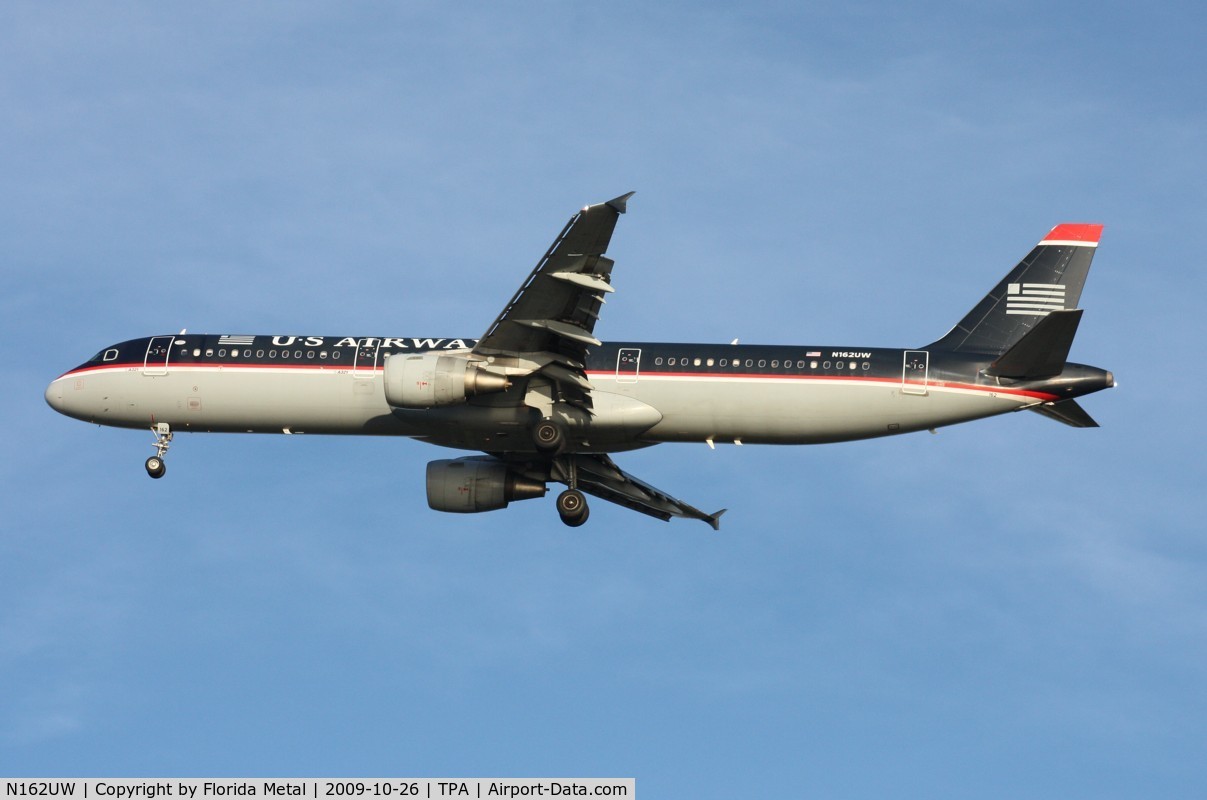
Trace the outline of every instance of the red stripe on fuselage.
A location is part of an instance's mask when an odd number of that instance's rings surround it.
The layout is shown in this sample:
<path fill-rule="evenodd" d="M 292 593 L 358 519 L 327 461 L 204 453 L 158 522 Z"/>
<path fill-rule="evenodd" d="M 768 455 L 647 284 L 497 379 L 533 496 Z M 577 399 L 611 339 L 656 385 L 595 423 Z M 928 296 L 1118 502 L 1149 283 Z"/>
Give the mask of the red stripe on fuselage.
<path fill-rule="evenodd" d="M 640 371 L 636 381 L 621 382 L 626 384 L 639 383 L 641 378 L 676 378 L 738 380 L 791 380 L 872 383 L 884 385 L 904 385 L 942 389 L 946 388 L 1034 398 L 1047 401 L 1057 399 L 1057 395 L 1034 391 L 948 381 L 903 381 L 899 378 L 855 375 L 837 375 L 737 373 L 660 372 Z M 616 371 L 587 371 L 588 377 L 617 378 Z"/>
<path fill-rule="evenodd" d="M 297 371 L 359 373 L 382 373 L 385 367 L 356 367 L 352 365 L 318 364 L 253 364 L 233 362 L 194 364 L 145 365 L 140 362 L 77 367 L 59 378 L 102 371 L 139 372 L 146 370 L 187 371 L 221 371 L 231 369 L 250 371 L 260 370 L 264 371 L 287 370 Z M 686 378 L 696 380 L 713 380 L 730 381 L 734 380 L 757 381 L 761 380 L 865 383 L 884 385 L 903 385 L 901 378 L 854 375 L 825 375 L 695 372 L 665 372 L 641 371 L 635 381 L 621 382 L 631 385 L 641 379 Z M 906 381 L 904 385 L 941 389 L 953 389 L 1030 398 L 1045 401 L 1057 400 L 1058 396 L 1049 393 L 1003 387 L 944 381 Z M 618 373 L 614 371 L 587 371 L 588 377 L 616 379 Z"/>

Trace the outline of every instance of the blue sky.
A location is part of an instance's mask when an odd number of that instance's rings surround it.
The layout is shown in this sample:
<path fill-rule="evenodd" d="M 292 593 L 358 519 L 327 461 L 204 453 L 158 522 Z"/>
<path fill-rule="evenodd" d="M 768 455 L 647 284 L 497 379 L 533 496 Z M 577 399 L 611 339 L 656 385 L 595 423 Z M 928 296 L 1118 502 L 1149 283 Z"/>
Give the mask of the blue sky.
<path fill-rule="evenodd" d="M 635 776 L 641 797 L 826 796 L 1148 797 L 1201 795 L 1207 780 L 1207 556 L 1200 515 L 1203 378 L 1191 349 L 1203 340 L 1201 257 L 1207 94 L 1199 12 L 1180 5 L 995 3 L 689 4 L 196 4 L 11 2 L 0 8 L 0 308 L 4 509 L 0 558 L 0 775 L 170 775 Z M 546 500 L 464 518 L 426 509 L 423 465 L 447 452 L 406 441 L 293 437 L 177 436 L 165 481 L 145 478 L 151 435 L 90 427 L 54 414 L 41 399 L 49 380 L 111 342 L 175 330 L 411 336 L 479 336 L 575 208 L 636 189 L 612 244 L 617 289 L 596 332 L 613 339 L 915 346 L 939 337 L 1057 221 L 1100 221 L 1108 226 L 1081 304 L 1087 309 L 1072 358 L 1114 370 L 1122 386 L 1083 402 L 1104 427 L 1084 432 L 1022 414 L 921 435 L 818 448 L 667 446 L 622 456 L 621 466 L 696 505 L 730 508 L 720 535 L 694 522 L 660 523 L 596 501 L 587 528 L 565 529 Z"/>

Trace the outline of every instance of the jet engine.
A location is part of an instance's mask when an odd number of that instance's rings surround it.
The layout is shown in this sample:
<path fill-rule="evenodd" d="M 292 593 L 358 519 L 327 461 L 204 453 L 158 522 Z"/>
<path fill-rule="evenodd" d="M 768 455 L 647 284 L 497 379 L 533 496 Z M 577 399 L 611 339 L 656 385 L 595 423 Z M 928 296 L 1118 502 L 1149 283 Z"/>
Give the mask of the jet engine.
<path fill-rule="evenodd" d="M 544 481 L 531 479 L 506 464 L 489 457 L 466 457 L 457 459 L 432 461 L 427 465 L 426 480 L 428 505 L 434 510 L 457 513 L 475 513 L 505 508 L 511 501 L 543 497 L 548 490 Z"/>
<path fill-rule="evenodd" d="M 510 387 L 508 379 L 504 376 L 482 370 L 463 357 L 434 354 L 395 354 L 385 358 L 384 385 L 387 402 L 394 407 L 418 409 L 459 403 L 474 395 L 503 391 Z"/>

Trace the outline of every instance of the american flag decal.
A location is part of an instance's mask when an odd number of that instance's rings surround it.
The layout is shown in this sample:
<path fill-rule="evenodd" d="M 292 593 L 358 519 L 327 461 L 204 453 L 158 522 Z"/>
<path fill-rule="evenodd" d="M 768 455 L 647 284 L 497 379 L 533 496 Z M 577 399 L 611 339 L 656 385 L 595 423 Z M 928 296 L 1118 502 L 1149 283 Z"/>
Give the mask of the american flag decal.
<path fill-rule="evenodd" d="M 1065 309 L 1065 286 L 1060 284 L 1020 283 L 1010 283 L 1008 288 L 1006 314 L 1011 315 L 1026 315 L 1043 316 L 1052 311 L 1059 311 Z"/>
<path fill-rule="evenodd" d="M 233 345 L 248 346 L 254 344 L 254 336 L 250 335 L 223 335 L 219 337 L 219 345 Z"/>

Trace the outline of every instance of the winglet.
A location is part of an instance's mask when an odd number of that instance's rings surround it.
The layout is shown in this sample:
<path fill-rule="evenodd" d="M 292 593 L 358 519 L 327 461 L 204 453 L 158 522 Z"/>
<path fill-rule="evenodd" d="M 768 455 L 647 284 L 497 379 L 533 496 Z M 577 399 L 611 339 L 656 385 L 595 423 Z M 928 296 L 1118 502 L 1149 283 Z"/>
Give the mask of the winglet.
<path fill-rule="evenodd" d="M 623 195 L 608 201 L 605 204 L 622 214 L 626 213 L 627 205 L 627 201 L 635 194 L 634 190 Z"/>

